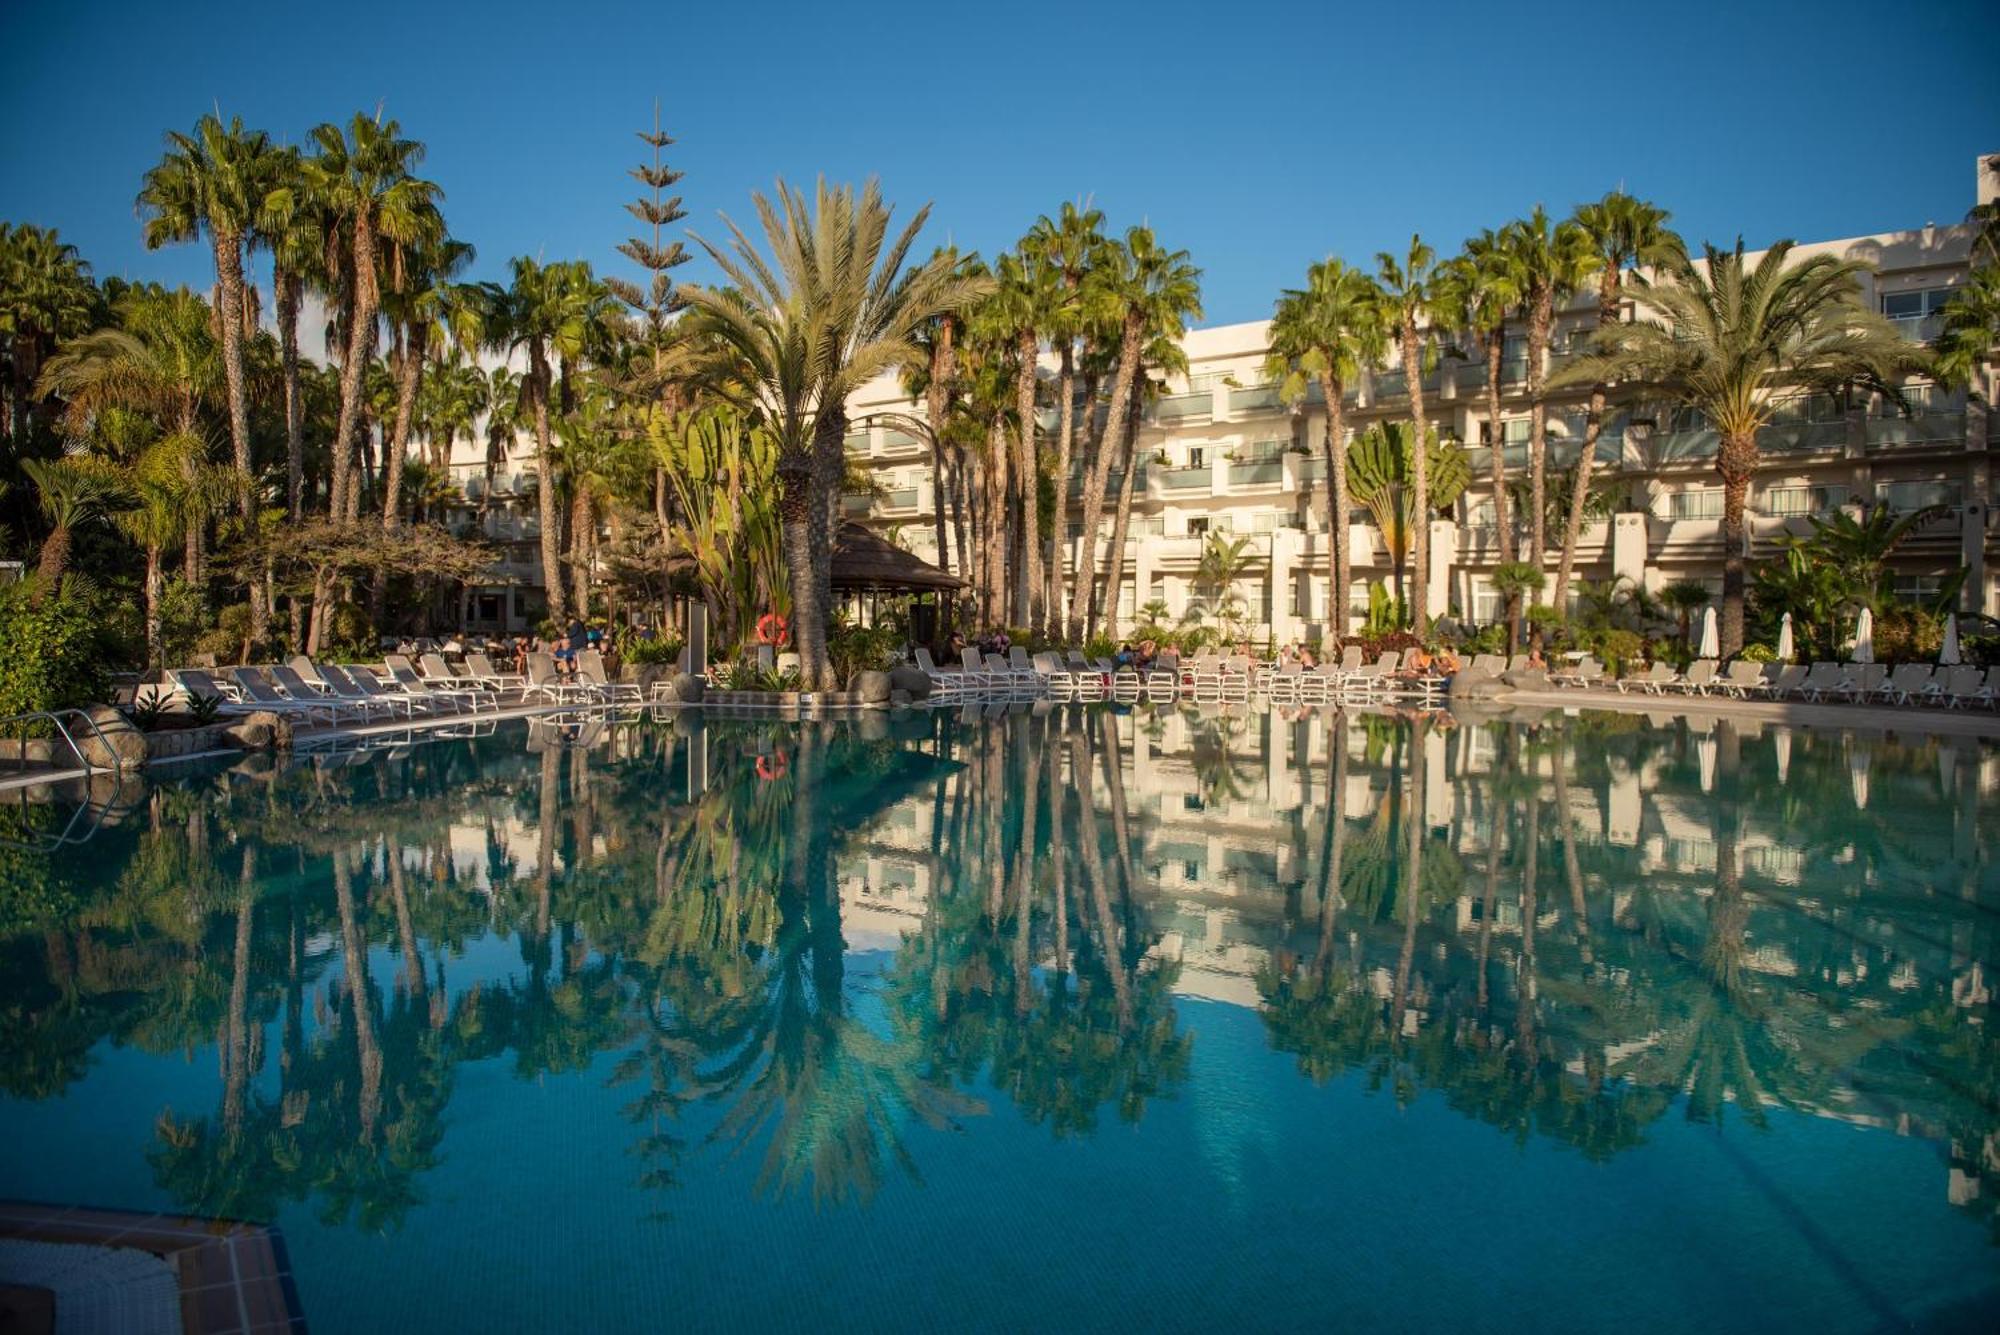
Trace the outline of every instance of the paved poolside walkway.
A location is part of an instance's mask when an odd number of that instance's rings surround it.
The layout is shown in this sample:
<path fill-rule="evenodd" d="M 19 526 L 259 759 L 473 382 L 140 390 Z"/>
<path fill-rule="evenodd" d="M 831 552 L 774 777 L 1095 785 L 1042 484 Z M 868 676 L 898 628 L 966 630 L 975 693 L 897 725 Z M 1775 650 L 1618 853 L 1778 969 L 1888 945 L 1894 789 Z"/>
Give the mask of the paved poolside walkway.
<path fill-rule="evenodd" d="M 1700 718 L 1726 718 L 1773 724 L 1914 734 L 2000 739 L 2000 714 L 1982 710 L 1949 710 L 1932 707 L 1739 699 L 1731 697 L 1676 694 L 1652 695 L 1565 687 L 1540 691 L 1518 690 L 1492 697 L 1491 705 L 1600 710 L 1653 715 L 1681 715 Z"/>

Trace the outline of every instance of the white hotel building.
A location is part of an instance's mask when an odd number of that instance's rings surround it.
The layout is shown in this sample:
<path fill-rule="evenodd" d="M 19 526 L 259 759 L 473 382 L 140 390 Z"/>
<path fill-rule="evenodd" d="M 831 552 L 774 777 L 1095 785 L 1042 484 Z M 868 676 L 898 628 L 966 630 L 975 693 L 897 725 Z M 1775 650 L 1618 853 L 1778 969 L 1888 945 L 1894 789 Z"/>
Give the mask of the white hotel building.
<path fill-rule="evenodd" d="M 1350 544 L 1354 606 L 1365 606 L 1368 584 L 1391 579 L 1390 554 L 1362 509 L 1335 533 L 1325 512 L 1324 413 L 1317 386 L 1303 404 L 1287 406 L 1264 376 L 1268 320 L 1188 331 L 1183 341 L 1190 372 L 1146 413 L 1136 456 L 1142 461 L 1118 605 L 1123 619 L 1156 597 L 1177 617 L 1189 606 L 1204 533 L 1220 530 L 1252 537 L 1253 571 L 1239 589 L 1258 637 L 1318 639 L 1331 629 L 1330 544 Z M 1768 554 L 1781 534 L 1807 532 L 1809 517 L 1880 502 L 1900 510 L 1946 507 L 1897 553 L 1896 580 L 1911 595 L 1933 588 L 1948 571 L 1967 565 L 1966 608 L 2000 613 L 2000 565 L 1989 518 L 1996 486 L 1988 458 L 2000 445 L 2000 414 L 1987 410 L 1996 390 L 1990 365 L 1978 394 L 1911 386 L 1909 415 L 1881 401 L 1843 411 L 1824 398 L 1790 400 L 1761 440 L 1762 463 L 1750 495 L 1752 555 Z M 1626 578 L 1650 588 L 1691 576 L 1720 590 L 1722 490 L 1715 469 L 1716 433 L 1638 387 L 1618 389 L 1592 484 L 1611 490 L 1618 513 L 1587 528 L 1577 562 L 1578 579 Z M 1470 362 L 1444 358 L 1424 382 L 1428 415 L 1443 433 L 1472 447 L 1472 486 L 1432 531 L 1431 613 L 1486 624 L 1500 606 L 1487 581 L 1498 552 L 1489 479 L 1484 356 L 1474 348 Z M 469 438 L 455 443 L 450 469 L 467 502 L 456 519 L 501 548 L 492 584 L 468 590 L 464 611 L 471 629 L 523 630 L 542 615 L 532 439 L 522 434 L 509 453 L 482 514 L 484 446 Z M 887 375 L 851 398 L 849 454 L 872 465 L 881 494 L 848 498 L 847 510 L 927 559 L 937 559 L 929 446 L 883 416 L 924 414 Z M 1867 260 L 1866 298 L 1919 341 L 1935 334 L 1938 310 L 1967 276 L 1972 230 L 1964 223 L 1805 245 L 1797 252 Z M 1513 476 L 1525 474 L 1528 427 L 1525 334 L 1516 331 L 1505 354 L 1499 435 Z M 1401 371 L 1385 367 L 1348 389 L 1347 422 L 1353 432 L 1408 413 Z M 1549 395 L 1550 472 L 1570 468 L 1583 431 L 1584 389 Z M 1558 314 L 1550 355 L 1558 366 L 1595 321 L 1595 291 L 1581 294 Z M 1085 527 L 1074 477 L 1068 491 L 1066 559 L 1073 572 Z M 1976 198 L 1992 201 L 2000 183 L 1981 167 Z M 1089 537 L 1108 545 L 1108 518 Z"/>
<path fill-rule="evenodd" d="M 1188 331 L 1183 341 L 1190 373 L 1147 413 L 1135 457 L 1142 461 L 1119 601 L 1122 619 L 1156 597 L 1177 617 L 1188 607 L 1204 534 L 1220 530 L 1253 538 L 1254 572 L 1239 588 L 1259 637 L 1316 639 L 1330 631 L 1330 545 L 1344 539 L 1352 555 L 1353 606 L 1366 606 L 1368 584 L 1391 579 L 1390 556 L 1378 532 L 1359 508 L 1337 534 L 1327 524 L 1324 476 L 1325 411 L 1318 390 L 1296 407 L 1286 405 L 1264 375 L 1268 320 Z M 1899 510 L 1947 507 L 1897 553 L 1896 580 L 1910 594 L 1922 593 L 1961 563 L 1970 568 L 1965 597 L 1968 610 L 2000 611 L 2000 576 L 1989 519 L 1995 484 L 1988 458 L 2000 445 L 1990 368 L 1982 394 L 1950 393 L 1919 382 L 1908 389 L 1909 413 L 1881 401 L 1842 411 L 1828 399 L 1788 401 L 1760 441 L 1762 462 L 1750 494 L 1752 555 L 1767 555 L 1781 534 L 1809 532 L 1809 517 L 1880 502 Z M 1715 469 L 1717 437 L 1703 422 L 1636 387 L 1619 389 L 1601 442 L 1592 484 L 1611 490 L 1619 513 L 1587 528 L 1578 557 L 1579 579 L 1623 577 L 1652 588 L 1689 576 L 1721 588 L 1721 488 Z M 1472 485 L 1450 514 L 1431 527 L 1430 611 L 1482 623 L 1495 619 L 1499 602 L 1487 582 L 1498 552 L 1485 443 L 1490 438 L 1483 353 L 1472 348 L 1470 362 L 1443 358 L 1424 384 L 1428 414 L 1441 432 L 1472 447 Z M 879 418 L 883 414 L 923 415 L 889 376 L 868 385 L 850 401 L 850 453 L 871 463 L 884 494 L 849 498 L 849 513 L 887 530 L 914 553 L 935 560 L 934 492 L 927 444 Z M 1967 274 L 1972 229 L 1958 224 L 1799 246 L 1798 252 L 1867 260 L 1866 298 L 1919 341 L 1936 333 L 1936 313 Z M 1498 434 L 1513 476 L 1525 475 L 1529 412 L 1524 331 L 1508 340 Z M 1348 389 L 1347 424 L 1354 431 L 1408 414 L 1401 371 L 1382 368 Z M 1585 389 L 1549 395 L 1549 469 L 1568 470 L 1582 438 Z M 1550 353 L 1557 366 L 1588 333 L 1596 316 L 1593 290 L 1559 312 Z M 1071 480 L 1065 553 L 1072 572 L 1086 527 Z M 1997 182 L 1983 172 L 1978 198 L 1992 200 Z M 1088 536 L 1108 547 L 1109 518 Z"/>

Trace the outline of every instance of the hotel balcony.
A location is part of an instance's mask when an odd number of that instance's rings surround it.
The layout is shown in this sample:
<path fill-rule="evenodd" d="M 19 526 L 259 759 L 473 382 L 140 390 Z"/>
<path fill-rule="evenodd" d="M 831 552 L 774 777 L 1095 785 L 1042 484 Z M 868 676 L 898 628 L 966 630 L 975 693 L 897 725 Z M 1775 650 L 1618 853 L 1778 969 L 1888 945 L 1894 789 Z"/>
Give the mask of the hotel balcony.
<path fill-rule="evenodd" d="M 1864 439 L 1869 450 L 1905 446 L 1962 446 L 1966 436 L 1964 411 L 1917 412 L 1907 418 L 1899 416 L 1869 417 L 1864 424 Z"/>
<path fill-rule="evenodd" d="M 1230 463 L 1228 471 L 1228 483 L 1231 491 L 1277 487 L 1283 483 L 1284 467 L 1282 459 L 1270 458 L 1255 461 Z"/>
<path fill-rule="evenodd" d="M 1276 384 L 1234 387 L 1228 390 L 1228 411 L 1232 416 L 1249 413 L 1279 411 L 1285 407 Z"/>
<path fill-rule="evenodd" d="M 1196 392 L 1162 397 L 1154 406 L 1152 417 L 1155 422 L 1183 422 L 1212 417 L 1215 397 L 1211 391 L 1203 390 Z"/>
<path fill-rule="evenodd" d="M 1190 468 L 1166 468 L 1158 471 L 1157 476 L 1163 489 L 1172 492 L 1206 494 L 1212 492 L 1214 475 L 1211 467 L 1204 465 Z"/>

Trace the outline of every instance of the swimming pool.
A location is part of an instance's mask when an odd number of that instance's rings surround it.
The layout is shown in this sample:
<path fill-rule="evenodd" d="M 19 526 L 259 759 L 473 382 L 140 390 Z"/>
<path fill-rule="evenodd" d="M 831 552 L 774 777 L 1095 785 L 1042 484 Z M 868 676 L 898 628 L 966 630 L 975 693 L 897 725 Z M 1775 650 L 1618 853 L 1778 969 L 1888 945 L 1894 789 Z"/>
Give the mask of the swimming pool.
<path fill-rule="evenodd" d="M 1989 1329 L 2000 1304 L 2000 1041 L 1993 1032 L 2000 752 L 1982 745 L 1593 714 L 1535 722 L 1049 708 L 798 724 L 637 720 L 503 726 L 491 735 L 154 776 L 84 845 L 55 855 L 0 847 L 0 1196 L 276 1222 L 315 1330 L 1373 1327 L 1568 1330 L 1620 1325 L 1863 1330 L 1905 1324 Z"/>

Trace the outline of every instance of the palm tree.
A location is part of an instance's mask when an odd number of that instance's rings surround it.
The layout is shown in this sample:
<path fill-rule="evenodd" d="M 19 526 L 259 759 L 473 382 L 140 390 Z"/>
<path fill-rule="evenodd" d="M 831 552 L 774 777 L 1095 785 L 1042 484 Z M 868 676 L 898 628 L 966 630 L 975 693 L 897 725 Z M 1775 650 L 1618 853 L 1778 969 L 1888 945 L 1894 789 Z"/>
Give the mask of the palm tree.
<path fill-rule="evenodd" d="M 127 288 L 113 308 L 119 327 L 101 329 L 69 341 L 43 368 L 36 392 L 67 401 L 73 436 L 98 434 L 108 414 L 117 411 L 135 412 L 151 420 L 161 437 L 188 443 L 175 452 L 191 495 L 208 495 L 201 473 L 208 467 L 202 417 L 224 390 L 225 375 L 208 305 L 185 288 L 167 290 L 154 284 Z M 195 586 L 204 582 L 206 512 L 190 516 L 184 527 L 186 579 Z"/>
<path fill-rule="evenodd" d="M 1118 350 L 1103 441 L 1085 479 L 1082 517 L 1084 534 L 1069 622 L 1069 639 L 1079 642 L 1098 631 L 1101 608 L 1117 606 L 1118 590 L 1099 591 L 1096 578 L 1097 533 L 1110 461 L 1128 453 L 1133 438 L 1128 411 L 1141 369 L 1142 353 L 1155 336 L 1169 330 L 1178 337 L 1188 320 L 1201 318 L 1199 287 L 1201 270 L 1192 264 L 1186 251 L 1169 251 L 1160 246 L 1150 227 L 1136 226 L 1127 230 L 1122 246 L 1105 250 L 1106 282 L 1121 311 L 1118 335 Z M 1088 601 L 1079 615 L 1078 600 Z"/>
<path fill-rule="evenodd" d="M 271 188 L 261 203 L 253 242 L 268 246 L 272 255 L 272 280 L 284 397 L 288 515 L 296 524 L 304 515 L 304 401 L 301 382 L 298 325 L 308 285 L 328 291 L 327 240 L 335 221 L 311 191 L 303 157 L 296 148 L 278 149 L 271 168 Z"/>
<path fill-rule="evenodd" d="M 1673 580 L 1661 588 L 1657 596 L 1661 605 L 1676 616 L 1679 639 L 1685 645 L 1690 638 L 1692 616 L 1711 601 L 1711 592 L 1701 580 L 1690 578 Z"/>
<path fill-rule="evenodd" d="M 1411 440 L 1426 441 L 1432 439 L 1425 412 L 1422 381 L 1424 344 L 1437 295 L 1435 254 L 1414 233 L 1404 260 L 1384 251 L 1377 254 L 1378 280 L 1384 292 L 1389 322 L 1396 338 L 1410 402 Z M 1412 497 L 1410 513 L 1416 520 L 1410 542 L 1416 598 L 1412 625 L 1419 636 L 1429 634 L 1429 516 L 1433 510 L 1428 472 L 1430 449 L 1410 449 L 1409 487 Z M 1397 584 L 1402 585 L 1400 561 Z"/>
<path fill-rule="evenodd" d="M 1538 593 L 1546 586 L 1546 576 L 1544 571 L 1530 562 L 1507 561 L 1495 566 L 1489 579 L 1494 590 L 1506 599 L 1508 628 L 1508 652 L 1510 656 L 1518 652 L 1520 621 L 1519 610 L 1530 595 Z"/>
<path fill-rule="evenodd" d="M 127 483 L 132 507 L 113 516 L 119 528 L 143 549 L 145 562 L 142 590 L 145 606 L 145 629 L 149 663 L 155 667 L 165 666 L 161 610 L 163 587 L 162 553 L 172 544 L 182 541 L 189 527 L 204 523 L 212 509 L 227 502 L 230 487 L 227 472 L 206 466 L 204 445 L 197 436 L 175 433 L 152 443 L 134 463 Z"/>
<path fill-rule="evenodd" d="M 53 460 L 23 459 L 19 462 L 35 487 L 37 503 L 50 528 L 39 555 L 38 585 L 31 599 L 36 606 L 57 589 L 68 567 L 73 532 L 122 508 L 126 497 L 115 471 L 102 461 L 76 455 Z"/>
<path fill-rule="evenodd" d="M 345 297 L 345 347 L 341 357 L 341 405 L 332 445 L 332 487 L 330 510 L 336 520 L 354 510 L 359 484 L 351 468 L 366 406 L 364 374 L 373 356 L 380 303 L 380 250 L 384 240 L 395 246 L 410 246 L 439 231 L 435 206 L 442 193 L 436 185 L 411 174 L 425 155 L 422 143 L 402 138 L 398 121 L 382 119 L 379 112 L 374 119 L 358 112 L 345 128 L 326 122 L 311 131 L 318 153 L 305 161 L 306 191 L 322 202 L 336 224 L 347 232 L 339 285 Z"/>
<path fill-rule="evenodd" d="M 1350 460 L 1355 498 L 1369 511 L 1390 552 L 1399 602 L 1409 609 L 1405 579 L 1406 554 L 1415 546 L 1415 537 L 1427 531 L 1430 516 L 1455 502 L 1470 481 L 1470 466 L 1464 449 L 1454 443 L 1440 442 L 1433 432 L 1428 438 L 1428 448 L 1420 452 L 1413 447 L 1414 434 L 1406 423 L 1384 422 L 1368 428 L 1351 447 Z"/>
<path fill-rule="evenodd" d="M 2000 262 L 1974 270 L 1966 282 L 1953 295 L 1943 311 L 1940 332 L 1933 345 L 1936 350 L 1936 372 L 1941 382 L 1958 388 L 1972 383 L 1982 368 L 1995 364 L 1994 349 L 2000 346 Z"/>
<path fill-rule="evenodd" d="M 0 337 L 6 338 L 11 375 L 8 389 L 10 404 L 4 422 L 16 455 L 25 451 L 35 382 L 45 359 L 59 341 L 83 333 L 89 328 L 99 297 L 76 247 L 60 240 L 57 230 L 0 222 Z"/>
<path fill-rule="evenodd" d="M 1108 608 L 1110 633 L 1118 634 L 1118 591 L 1122 589 L 1126 541 L 1137 478 L 1143 469 L 1137 446 L 1140 422 L 1147 407 L 1163 394 L 1168 379 L 1187 376 L 1188 364 L 1178 330 L 1157 332 L 1142 356 L 1142 369 L 1128 407 L 1126 447 L 1120 459 L 1121 475 L 1106 566 L 1105 587 L 1113 592 Z"/>
<path fill-rule="evenodd" d="M 391 288 L 384 296 L 384 312 L 393 331 L 394 346 L 391 359 L 396 374 L 397 396 L 393 424 L 384 443 L 386 455 L 382 522 L 391 531 L 399 524 L 400 484 L 427 361 L 445 346 L 448 331 L 454 322 L 469 333 L 476 325 L 477 290 L 461 287 L 453 280 L 475 258 L 472 245 L 442 236 L 424 238 L 409 246 L 397 246 Z"/>
<path fill-rule="evenodd" d="M 1462 254 L 1445 263 L 1441 296 L 1449 314 L 1449 324 L 1477 335 L 1484 351 L 1488 458 L 1499 562 L 1503 566 L 1516 562 L 1518 552 L 1506 473 L 1506 450 L 1501 411 L 1507 320 L 1522 302 L 1524 286 L 1515 255 L 1502 236 L 1489 229 L 1466 242 Z M 1517 639 L 1521 608 L 1517 599 L 1510 598 L 1507 611 L 1511 642 Z"/>
<path fill-rule="evenodd" d="M 1635 301 L 1649 317 L 1596 332 L 1588 355 L 1577 358 L 1558 378 L 1564 384 L 1623 378 L 1652 382 L 1675 401 L 1700 411 L 1720 435 L 1717 468 L 1724 485 L 1723 541 L 1725 546 L 1720 649 L 1728 657 L 1743 647 L 1747 492 L 1758 461 L 1757 432 L 1770 421 L 1778 396 L 1799 391 L 1837 392 L 1858 388 L 1895 395 L 1891 377 L 1926 364 L 1927 354 L 1903 340 L 1893 326 L 1862 303 L 1858 278 L 1865 264 L 1820 255 L 1789 265 L 1793 242 L 1782 239 L 1752 266 L 1746 264 L 1741 244 L 1727 252 L 1708 245 L 1701 263 L 1683 259 L 1668 266 L 1667 281 L 1632 288 Z"/>
<path fill-rule="evenodd" d="M 551 415 L 553 388 L 552 350 L 562 343 L 574 344 L 580 337 L 561 264 L 546 265 L 525 256 L 511 260 L 511 282 L 504 288 L 488 283 L 482 291 L 480 325 L 485 342 L 504 353 L 525 348 L 529 364 L 521 385 L 521 403 L 533 426 L 536 444 L 540 556 L 549 617 L 560 624 L 568 614 L 560 563 L 560 522 Z"/>
<path fill-rule="evenodd" d="M 1117 322 L 1121 313 L 1114 295 L 1102 280 L 1106 265 L 1107 244 L 1102 211 L 1065 201 L 1056 219 L 1041 217 L 1021 244 L 1024 251 L 1032 249 L 1046 268 L 1049 280 L 1042 292 L 1043 308 L 1037 321 L 1057 354 L 1057 419 L 1055 456 L 1056 522 L 1052 524 L 1045 562 L 1047 631 L 1058 635 L 1064 623 L 1066 562 L 1063 555 L 1069 479 L 1074 460 L 1078 344 Z M 1085 403 L 1086 431 L 1095 409 L 1094 397 Z"/>
<path fill-rule="evenodd" d="M 138 201 L 145 220 L 144 239 L 148 249 L 197 239 L 206 230 L 212 246 L 219 290 L 221 342 L 228 424 L 238 488 L 238 502 L 247 536 L 257 532 L 257 501 L 251 455 L 244 347 L 246 330 L 252 326 L 244 270 L 245 247 L 263 210 L 279 161 L 265 133 L 245 130 L 239 117 L 226 125 L 214 114 L 202 116 L 190 134 L 169 132 L 167 155 L 147 173 Z M 269 609 L 262 604 L 261 585 L 250 580 L 253 640 L 264 640 Z"/>
<path fill-rule="evenodd" d="M 860 192 L 820 182 L 812 199 L 779 181 L 776 204 L 754 195 L 769 254 L 768 260 L 732 221 L 728 251 L 697 238 L 735 289 L 685 288 L 704 330 L 726 346 L 728 391 L 758 408 L 779 442 L 786 555 L 803 677 L 816 688 L 833 684 L 825 644 L 831 573 L 831 527 L 845 465 L 846 399 L 853 389 L 884 370 L 906 366 L 918 358 L 917 332 L 940 313 L 964 309 L 989 287 L 939 254 L 905 271 L 905 259 L 930 211 L 925 205 L 893 240 L 888 233 L 891 211 L 872 180 Z"/>
<path fill-rule="evenodd" d="M 1595 330 L 1607 329 L 1618 322 L 1625 270 L 1635 264 L 1657 268 L 1671 263 L 1684 254 L 1684 243 L 1668 226 L 1669 211 L 1615 190 L 1596 202 L 1578 206 L 1574 220 L 1589 246 L 1589 266 L 1595 269 L 1599 291 Z M 1592 384 L 1581 450 L 1575 465 L 1552 603 L 1563 610 L 1590 497 L 1590 479 L 1606 406 L 1606 385 L 1601 381 Z"/>
<path fill-rule="evenodd" d="M 1014 415 L 1016 446 L 1011 470 L 1018 507 L 1013 507 L 1019 527 L 1018 538 L 1010 538 L 1008 565 L 1012 575 L 1007 612 L 1010 625 L 1040 626 L 1036 606 L 1042 599 L 1042 548 L 1040 530 L 1040 456 L 1037 444 L 1036 394 L 1039 340 L 1037 325 L 1045 316 L 1054 288 L 1052 271 L 1039 252 L 1025 243 L 1019 251 L 999 255 L 994 267 L 997 289 L 972 313 L 994 339 L 1011 340 L 1014 346 Z"/>
<path fill-rule="evenodd" d="M 1346 387 L 1366 367 L 1379 363 L 1387 344 L 1382 291 L 1373 278 L 1332 256 L 1310 266 L 1304 289 L 1287 289 L 1278 301 L 1271 326 L 1267 374 L 1279 380 L 1281 398 L 1295 405 L 1302 401 L 1315 381 L 1321 389 L 1326 409 L 1326 497 L 1332 568 L 1329 612 L 1335 641 L 1347 634 L 1351 583 L 1347 520 L 1350 507 L 1344 398 Z"/>
<path fill-rule="evenodd" d="M 1248 570 L 1252 560 L 1251 539 L 1248 535 L 1231 538 L 1219 531 L 1207 535 L 1195 576 L 1196 586 L 1209 590 L 1208 609 L 1221 623 L 1224 636 L 1231 641 L 1240 640 L 1247 612 L 1242 596 L 1237 590 L 1237 582 Z"/>
<path fill-rule="evenodd" d="M 1514 221 L 1501 230 L 1501 240 L 1518 275 L 1527 319 L 1527 388 L 1530 400 L 1529 452 L 1531 515 L 1543 515 L 1545 492 L 1548 355 L 1556 303 L 1565 300 L 1587 276 L 1592 265 L 1589 239 L 1581 227 L 1569 219 L 1553 226 L 1543 207 L 1538 204 L 1527 219 Z M 1529 531 L 1528 561 L 1540 567 L 1545 564 L 1546 536 L 1539 521 Z"/>

